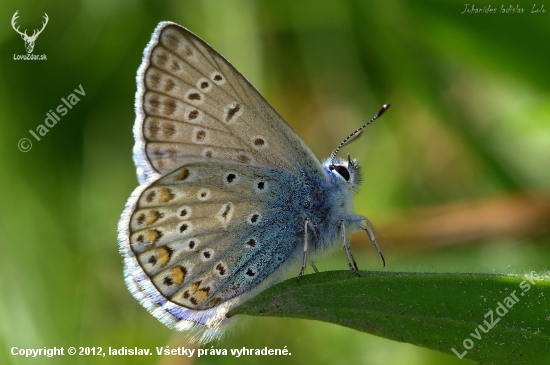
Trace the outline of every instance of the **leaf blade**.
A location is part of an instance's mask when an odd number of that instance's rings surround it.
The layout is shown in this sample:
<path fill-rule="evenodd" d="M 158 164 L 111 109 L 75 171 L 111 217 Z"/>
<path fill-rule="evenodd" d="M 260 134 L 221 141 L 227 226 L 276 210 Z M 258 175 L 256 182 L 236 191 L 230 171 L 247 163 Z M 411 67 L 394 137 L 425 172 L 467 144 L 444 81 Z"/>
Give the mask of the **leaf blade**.
<path fill-rule="evenodd" d="M 361 272 L 363 278 L 357 278 L 348 271 L 332 271 L 304 276 L 297 284 L 294 278 L 277 284 L 232 311 L 229 315 L 242 314 L 262 316 L 278 316 L 320 320 L 341 325 L 383 337 L 420 346 L 490 364 L 550 364 L 550 280 L 548 274 L 533 275 L 451 274 L 376 272 Z"/>

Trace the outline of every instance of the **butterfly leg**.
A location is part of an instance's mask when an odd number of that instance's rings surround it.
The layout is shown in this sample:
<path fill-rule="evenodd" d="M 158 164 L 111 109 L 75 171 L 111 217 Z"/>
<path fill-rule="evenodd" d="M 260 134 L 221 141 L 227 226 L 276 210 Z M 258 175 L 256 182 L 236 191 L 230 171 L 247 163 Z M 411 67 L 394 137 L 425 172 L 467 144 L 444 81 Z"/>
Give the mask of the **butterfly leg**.
<path fill-rule="evenodd" d="M 353 256 L 351 252 L 351 248 L 350 247 L 346 242 L 345 230 L 344 221 L 342 220 L 340 225 L 341 229 L 342 245 L 346 254 L 346 257 L 350 270 L 359 277 L 361 277 L 361 276 L 358 272 L 358 270 L 357 265 Z M 352 264 L 353 261 L 353 266 Z"/>
<path fill-rule="evenodd" d="M 298 282 L 299 280 L 302 276 L 304 272 L 307 265 L 307 249 L 308 245 L 307 238 L 307 228 L 310 221 L 307 217 L 304 223 L 304 237 L 303 256 L 302 267 L 300 272 L 296 280 Z"/>
<path fill-rule="evenodd" d="M 319 272 L 316 266 L 313 261 L 311 261 L 311 265 L 315 273 L 318 273 Z"/>
<path fill-rule="evenodd" d="M 367 218 L 363 218 L 366 223 L 366 227 L 362 225 L 362 229 L 366 231 L 372 244 L 378 252 L 382 260 L 384 268 L 385 266 L 385 260 L 383 255 L 375 239 L 372 227 L 370 222 L 369 222 Z"/>
<path fill-rule="evenodd" d="M 353 254 L 351 250 L 350 241 L 347 241 L 347 250 L 349 253 L 349 255 L 354 267 L 357 271 L 359 270 L 355 260 Z"/>

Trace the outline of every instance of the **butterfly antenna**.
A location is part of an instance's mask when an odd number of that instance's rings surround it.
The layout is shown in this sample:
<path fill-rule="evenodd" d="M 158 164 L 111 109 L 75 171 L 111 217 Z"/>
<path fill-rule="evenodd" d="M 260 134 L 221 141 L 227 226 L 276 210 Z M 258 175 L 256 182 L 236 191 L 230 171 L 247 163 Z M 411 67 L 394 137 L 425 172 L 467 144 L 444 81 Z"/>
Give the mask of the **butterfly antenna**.
<path fill-rule="evenodd" d="M 389 102 L 388 104 L 384 104 L 378 112 L 372 119 L 356 130 L 344 139 L 340 144 L 332 153 L 330 157 L 331 165 L 333 165 L 333 161 L 340 149 L 346 144 L 353 138 L 359 135 L 363 129 L 381 116 L 390 106 Z"/>

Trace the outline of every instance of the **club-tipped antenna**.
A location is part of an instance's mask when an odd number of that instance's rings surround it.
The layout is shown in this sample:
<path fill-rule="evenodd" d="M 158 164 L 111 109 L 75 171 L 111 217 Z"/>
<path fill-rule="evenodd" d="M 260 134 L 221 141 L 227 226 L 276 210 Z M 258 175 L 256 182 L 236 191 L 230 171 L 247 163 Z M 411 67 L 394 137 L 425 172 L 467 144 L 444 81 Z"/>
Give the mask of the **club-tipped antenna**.
<path fill-rule="evenodd" d="M 378 112 L 372 119 L 356 130 L 344 139 L 340 144 L 332 153 L 330 157 L 331 165 L 333 165 L 333 163 L 334 159 L 341 148 L 345 145 L 353 138 L 358 136 L 364 128 L 380 117 L 390 106 L 389 102 L 388 104 L 384 104 Z"/>

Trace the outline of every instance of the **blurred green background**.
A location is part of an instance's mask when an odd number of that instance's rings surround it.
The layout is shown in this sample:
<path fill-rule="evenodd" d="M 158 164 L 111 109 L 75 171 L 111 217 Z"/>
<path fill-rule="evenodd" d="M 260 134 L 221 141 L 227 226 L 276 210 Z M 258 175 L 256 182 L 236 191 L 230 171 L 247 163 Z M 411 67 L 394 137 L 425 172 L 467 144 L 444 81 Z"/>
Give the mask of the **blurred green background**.
<path fill-rule="evenodd" d="M 517 273 L 548 269 L 550 222 L 550 12 L 532 13 L 533 3 L 519 1 L 523 14 L 462 14 L 466 5 L 461 1 L 295 1 L 199 0 L 189 1 L 52 1 L 4 1 L 0 3 L 0 349 L 1 364 L 67 364 L 80 363 L 183 364 L 277 363 L 386 364 L 464 364 L 472 362 L 406 344 L 394 342 L 333 325 L 304 320 L 244 318 L 216 348 L 288 348 L 293 355 L 285 358 L 252 356 L 195 358 L 151 356 L 27 358 L 9 355 L 11 348 L 70 347 L 137 347 L 187 346 L 184 335 L 167 329 L 143 309 L 125 288 L 115 229 L 125 203 L 137 183 L 132 160 L 135 78 L 144 48 L 158 22 L 167 19 L 186 26 L 214 47 L 251 81 L 296 130 L 319 158 L 326 158 L 345 136 L 373 116 L 385 101 L 393 104 L 383 118 L 367 128 L 362 138 L 342 151 L 360 159 L 365 179 L 356 200 L 356 211 L 369 217 L 377 231 L 387 264 L 385 270 Z M 38 142 L 29 134 L 80 84 L 87 94 Z M 14 55 L 26 54 L 23 41 L 9 23 L 18 9 L 20 30 L 40 28 L 45 12 L 50 21 L 37 39 L 33 54 L 47 54 L 47 61 L 14 60 Z M 380 262 L 363 234 L 354 237 L 353 246 L 360 269 L 381 269 Z M 347 269 L 344 255 L 339 251 L 317 265 L 322 270 Z M 29 137 L 34 146 L 25 154 L 18 149 L 18 140 Z M 485 1 L 474 4 L 477 9 L 490 4 L 499 10 L 512 4 Z"/>

